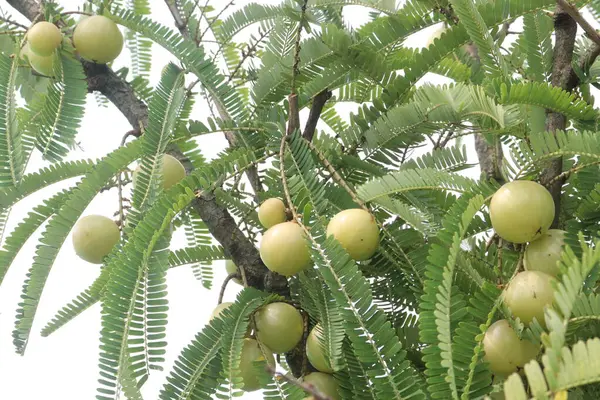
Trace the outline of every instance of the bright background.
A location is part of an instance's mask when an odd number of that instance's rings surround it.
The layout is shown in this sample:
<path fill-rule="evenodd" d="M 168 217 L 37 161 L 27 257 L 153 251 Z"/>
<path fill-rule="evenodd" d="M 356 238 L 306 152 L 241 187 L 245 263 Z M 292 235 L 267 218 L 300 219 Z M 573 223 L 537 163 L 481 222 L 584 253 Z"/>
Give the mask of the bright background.
<path fill-rule="evenodd" d="M 42 338 L 38 332 L 61 308 L 91 284 L 99 273 L 99 267 L 84 262 L 75 255 L 69 237 L 58 257 L 50 274 L 37 314 L 36 321 L 25 356 L 17 355 L 14 350 L 11 333 L 13 328 L 15 311 L 20 298 L 22 283 L 31 264 L 38 236 L 34 236 L 21 251 L 0 288 L 0 399 L 13 400 L 55 399 L 68 400 L 83 400 L 95 398 L 97 388 L 100 320 L 100 306 L 96 305 L 47 338 Z M 143 389 L 144 399 L 156 399 L 174 360 L 205 323 L 216 305 L 221 282 L 226 275 L 223 262 L 215 262 L 213 289 L 207 290 L 194 277 L 190 268 L 182 267 L 170 270 L 168 276 L 170 309 L 167 336 L 168 346 L 164 373 L 154 371 Z M 86 113 L 78 138 L 82 148 L 71 154 L 70 159 L 99 158 L 118 147 L 123 134 L 132 128 L 119 111 L 111 104 L 104 108 L 99 108 L 93 95 L 89 95 Z M 39 194 L 21 201 L 12 211 L 7 233 L 38 203 L 66 185 L 62 184 L 42 190 Z M 116 189 L 99 195 L 84 214 L 99 214 L 110 216 L 117 210 Z M 211 158 L 225 147 L 227 143 L 221 134 L 202 136 L 202 147 L 206 157 Z M 157 84 L 161 69 L 173 56 L 155 45 L 153 51 L 152 83 Z M 166 25 L 173 27 L 170 13 L 162 0 L 151 0 L 153 11 L 152 18 Z M 354 27 L 363 23 L 367 15 L 366 9 L 354 6 L 346 8 L 346 18 Z M 420 33 L 409 41 L 411 46 L 423 46 L 435 27 Z M 60 0 L 60 4 L 67 10 L 78 10 L 84 2 L 80 0 Z M 205 103 L 199 101 L 192 119 L 204 119 L 208 113 Z M 232 283 L 226 292 L 225 301 L 233 301 L 240 287 Z M 24 19 L 2 1 L 0 10 L 25 23 Z M 28 171 L 32 172 L 46 165 L 39 157 L 31 161 Z M 125 49 L 114 67 L 129 64 L 129 54 Z M 180 234 L 174 238 L 173 247 L 178 248 L 187 245 Z M 249 0 L 239 0 L 225 15 L 247 4 Z M 447 81 L 439 76 L 428 76 L 426 82 L 442 83 Z M 242 399 L 262 399 L 260 393 L 246 394 Z M 471 161 L 476 163 L 471 141 L 464 141 L 470 150 Z M 350 105 L 339 105 L 343 116 L 353 109 Z M 278 4 L 279 0 L 258 0 L 263 4 Z M 475 178 L 480 173 L 475 167 L 467 173 Z M 213 0 L 214 7 L 222 7 L 225 0 Z M 238 42 L 251 32 L 246 31 L 236 38 Z"/>

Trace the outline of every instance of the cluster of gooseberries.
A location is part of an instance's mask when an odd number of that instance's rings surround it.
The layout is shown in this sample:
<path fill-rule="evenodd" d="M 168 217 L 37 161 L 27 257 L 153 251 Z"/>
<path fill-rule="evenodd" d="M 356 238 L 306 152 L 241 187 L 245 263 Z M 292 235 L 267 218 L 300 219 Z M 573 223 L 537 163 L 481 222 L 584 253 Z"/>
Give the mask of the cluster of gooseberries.
<path fill-rule="evenodd" d="M 542 185 L 532 181 L 518 180 L 503 185 L 493 196 L 490 205 L 490 219 L 495 232 L 501 239 L 518 244 L 528 243 L 523 256 L 525 270 L 517 273 L 508 284 L 503 293 L 503 300 L 514 316 L 519 318 L 525 324 L 529 324 L 535 319 L 545 327 L 544 309 L 553 302 L 553 288 L 552 283 L 559 272 L 559 261 L 564 243 L 565 231 L 550 228 L 555 216 L 555 206 L 552 196 Z M 539 354 L 540 347 L 526 340 L 519 339 L 507 320 L 499 320 L 488 328 L 483 341 L 486 360 L 489 364 L 491 371 L 500 376 L 505 376 L 514 372 Z"/>
<path fill-rule="evenodd" d="M 97 264 L 102 264 L 104 259 L 119 241 L 120 237 L 120 230 L 116 223 L 110 218 L 100 215 L 89 215 L 82 218 L 75 224 L 72 237 L 73 245 L 76 254 L 82 259 L 90 263 Z M 164 153 L 163 158 L 162 180 L 164 189 L 168 189 L 182 180 L 185 176 L 185 170 L 182 164 L 176 158 Z M 139 165 L 133 174 L 134 187 L 136 177 L 139 172 Z"/>
<path fill-rule="evenodd" d="M 241 353 L 240 368 L 244 383 L 243 390 L 248 391 L 258 390 L 261 386 L 252 363 L 258 359 L 266 359 L 269 364 L 274 365 L 273 353 L 286 353 L 295 348 L 301 341 L 304 331 L 304 322 L 301 314 L 294 306 L 283 302 L 275 302 L 262 307 L 254 313 L 254 335 L 251 328 L 247 333 Z M 267 230 L 263 235 L 260 246 L 260 257 L 269 270 L 287 277 L 297 274 L 311 265 L 310 252 L 303 228 L 296 222 L 288 221 L 286 207 L 281 199 L 271 198 L 262 203 L 258 210 L 259 221 Z M 332 218 L 327 227 L 327 236 L 334 236 L 353 259 L 359 261 L 367 260 L 374 255 L 379 245 L 379 230 L 374 217 L 367 211 L 360 209 L 349 209 L 340 212 Z M 337 382 L 333 376 L 334 370 L 321 344 L 322 328 L 318 322 L 311 330 L 306 341 L 306 356 L 315 371 L 308 373 L 301 380 L 306 384 L 310 384 L 320 392 L 334 400 L 340 399 Z M 238 268 L 232 260 L 226 260 L 225 267 L 228 274 L 238 274 Z M 211 319 L 217 316 L 233 303 L 221 303 L 213 312 Z M 241 284 L 238 278 L 234 278 L 235 282 Z"/>
<path fill-rule="evenodd" d="M 261 388 L 258 372 L 253 364 L 259 360 L 264 360 L 274 368 L 275 364 L 274 354 L 288 353 L 301 342 L 304 331 L 304 320 L 299 311 L 293 306 L 284 302 L 274 302 L 260 308 L 253 314 L 254 330 L 250 326 L 246 334 L 240 356 L 240 371 L 243 382 L 243 390 L 248 392 L 257 390 Z M 306 384 L 310 384 L 320 392 L 333 400 L 341 400 L 338 389 L 338 385 L 333 375 L 333 371 L 320 344 L 320 338 L 321 329 L 318 323 L 312 330 L 307 338 L 306 347 L 307 358 L 316 371 L 306 374 L 301 380 Z M 234 303 L 224 302 L 216 307 L 211 316 L 211 320 L 219 316 L 222 311 Z M 234 269 L 235 265 L 230 263 L 229 268 Z"/>
<path fill-rule="evenodd" d="M 84 18 L 77 24 L 72 36 L 72 42 L 79 55 L 84 59 L 102 64 L 109 63 L 118 57 L 123 48 L 123 36 L 117 25 L 109 18 L 99 15 Z M 50 22 L 42 21 L 33 25 L 28 31 L 26 35 L 27 42 L 21 51 L 21 57 L 26 56 L 32 68 L 37 72 L 46 76 L 53 76 L 54 53 L 62 43 L 63 35 L 57 26 Z"/>
<path fill-rule="evenodd" d="M 285 204 L 280 199 L 272 198 L 265 201 L 259 208 L 258 213 L 259 221 L 267 229 L 262 238 L 260 248 L 261 259 L 269 270 L 287 277 L 297 274 L 311 265 L 310 253 L 303 228 L 294 221 L 287 221 Z M 333 236 L 355 261 L 366 261 L 374 255 L 379 245 L 379 230 L 376 220 L 369 212 L 362 209 L 348 209 L 340 212 L 331 219 L 327 227 L 327 236 Z"/>

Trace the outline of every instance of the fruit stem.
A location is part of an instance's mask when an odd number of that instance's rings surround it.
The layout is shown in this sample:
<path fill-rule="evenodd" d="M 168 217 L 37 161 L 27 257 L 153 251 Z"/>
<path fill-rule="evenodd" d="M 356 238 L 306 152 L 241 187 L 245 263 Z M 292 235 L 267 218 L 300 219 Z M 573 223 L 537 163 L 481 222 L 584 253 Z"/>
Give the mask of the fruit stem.
<path fill-rule="evenodd" d="M 225 278 L 221 287 L 218 299 L 218 306 L 222 303 L 225 291 L 228 284 L 232 279 L 239 279 L 241 278 L 239 274 L 237 273 L 234 273 L 230 274 Z"/>

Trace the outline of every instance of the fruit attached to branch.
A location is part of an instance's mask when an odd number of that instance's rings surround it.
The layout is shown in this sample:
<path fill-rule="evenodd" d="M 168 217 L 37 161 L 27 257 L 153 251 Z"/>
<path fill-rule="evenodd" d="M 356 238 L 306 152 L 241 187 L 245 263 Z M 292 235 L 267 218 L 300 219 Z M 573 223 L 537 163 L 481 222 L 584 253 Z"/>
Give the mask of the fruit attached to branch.
<path fill-rule="evenodd" d="M 559 262 L 564 244 L 564 240 L 566 232 L 562 230 L 550 229 L 543 236 L 529 244 L 524 254 L 524 266 L 526 270 L 543 272 L 556 277 L 560 271 L 559 266 Z"/>
<path fill-rule="evenodd" d="M 114 221 L 107 217 L 99 215 L 90 215 L 80 219 L 74 226 L 72 238 L 75 252 L 79 257 L 88 262 L 95 264 L 102 264 L 103 260 L 120 240 L 120 232 L 118 226 Z"/>
<path fill-rule="evenodd" d="M 267 230 L 261 239 L 260 248 L 260 255 L 262 260 L 268 269 L 281 275 L 288 277 L 294 275 L 303 270 L 311 265 L 311 259 L 309 249 L 303 229 L 295 222 L 285 222 L 276 225 Z"/>
<path fill-rule="evenodd" d="M 42 21 L 37 23 L 30 28 L 27 33 L 27 39 L 31 52 L 38 56 L 43 57 L 52 56 L 54 52 L 60 45 L 62 41 L 62 35 L 58 27 L 51 23 L 46 21 Z"/>
<path fill-rule="evenodd" d="M 261 307 L 255 314 L 255 322 L 257 339 L 276 353 L 285 353 L 290 351 L 295 348 L 302 338 L 304 327 L 302 315 L 296 308 L 289 304 L 282 302 L 276 302 Z"/>
<path fill-rule="evenodd" d="M 105 64 L 117 59 L 123 48 L 123 36 L 117 25 L 111 20 L 106 17 L 100 15 L 96 15 L 82 20 L 77 25 L 73 34 L 73 43 L 77 51 L 82 58 L 101 64 Z"/>
<path fill-rule="evenodd" d="M 510 308 L 512 313 L 524 323 L 529 324 L 535 317 L 542 326 L 545 326 L 544 309 L 547 305 L 551 305 L 554 297 L 552 283 L 553 277 L 545 273 L 538 271 L 524 271 L 517 274 L 514 278 L 508 285 L 503 295 L 505 304 Z"/>
<path fill-rule="evenodd" d="M 340 243 L 354 260 L 363 261 L 372 257 L 375 253 L 379 244 L 379 230 L 375 219 L 372 214 L 362 209 L 348 209 L 340 212 L 332 218 L 327 227 L 327 236 L 333 235 Z"/>
<path fill-rule="evenodd" d="M 309 361 L 312 366 L 319 371 L 330 374 L 334 372 L 330 362 L 327 357 L 325 349 L 322 346 L 321 341 L 323 340 L 322 331 L 320 324 L 314 326 L 307 339 L 306 346 L 306 354 Z"/>
<path fill-rule="evenodd" d="M 492 226 L 497 234 L 504 240 L 515 243 L 523 243 L 530 242 L 539 238 L 550 228 L 555 215 L 555 206 L 551 195 L 547 189 L 541 185 L 532 181 L 519 180 L 510 182 L 502 186 L 493 196 L 489 207 Z"/>
<path fill-rule="evenodd" d="M 259 381 L 260 368 L 257 368 L 255 362 L 266 359 L 268 364 L 273 367 L 275 366 L 275 359 L 270 349 L 263 345 L 260 345 L 266 354 L 264 356 L 257 341 L 249 338 L 245 338 L 242 349 L 239 367 L 241 372 L 241 376 L 243 380 L 243 390 L 248 392 L 257 390 L 261 388 L 260 379 Z"/>
<path fill-rule="evenodd" d="M 281 199 L 275 198 L 270 198 L 263 202 L 260 206 L 258 210 L 258 217 L 261 224 L 267 229 L 268 229 L 277 224 L 282 223 L 286 221 L 286 209 L 285 205 Z"/>

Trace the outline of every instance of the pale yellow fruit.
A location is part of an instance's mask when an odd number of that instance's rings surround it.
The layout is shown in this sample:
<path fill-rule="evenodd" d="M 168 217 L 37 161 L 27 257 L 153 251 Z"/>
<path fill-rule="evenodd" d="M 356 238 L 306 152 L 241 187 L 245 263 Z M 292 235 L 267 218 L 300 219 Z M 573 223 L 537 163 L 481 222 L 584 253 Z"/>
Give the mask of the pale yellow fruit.
<path fill-rule="evenodd" d="M 540 238 L 550 227 L 555 215 L 555 205 L 551 195 L 545 187 L 533 181 L 518 180 L 510 182 L 502 186 L 493 196 L 489 207 L 492 226 L 497 234 L 504 240 L 515 243 L 526 243 Z"/>
<path fill-rule="evenodd" d="M 524 254 L 524 266 L 526 270 L 537 271 L 543 272 L 556 277 L 560 272 L 559 263 L 562 251 L 564 245 L 565 231 L 554 229 L 549 229 L 543 236 L 529 244 Z"/>
<path fill-rule="evenodd" d="M 116 223 L 109 218 L 99 215 L 90 215 L 82 218 L 75 224 L 72 237 L 75 252 L 79 257 L 88 262 L 95 264 L 101 264 L 103 260 L 120 240 L 120 232 Z"/>
<path fill-rule="evenodd" d="M 306 354 L 309 361 L 312 366 L 319 371 L 330 374 L 334 372 L 329 360 L 327 358 L 325 349 L 321 346 L 322 332 L 320 324 L 317 324 L 312 330 L 307 338 L 306 347 Z"/>
<path fill-rule="evenodd" d="M 495 374 L 505 376 L 515 372 L 522 361 L 522 348 L 521 341 L 510 325 L 507 320 L 499 320 L 492 324 L 486 331 L 483 341 L 483 346 L 485 353 L 484 359 L 489 365 L 490 370 Z"/>
<path fill-rule="evenodd" d="M 300 313 L 296 308 L 289 304 L 281 302 L 276 302 L 261 307 L 255 314 L 256 334 L 259 341 L 264 344 L 276 353 L 285 353 L 295 348 L 302 338 L 303 332 L 303 319 Z"/>
<path fill-rule="evenodd" d="M 258 210 L 258 217 L 260 222 L 264 227 L 268 229 L 277 224 L 285 222 L 287 218 L 286 215 L 286 209 L 285 205 L 281 199 L 275 198 L 270 198 L 261 204 Z"/>
<path fill-rule="evenodd" d="M 260 369 L 255 366 L 254 362 L 266 359 L 267 364 L 273 367 L 275 366 L 275 360 L 271 350 L 262 344 L 262 347 L 266 354 L 263 354 L 256 340 L 247 338 L 244 341 L 241 354 L 240 365 L 241 376 L 243 380 L 243 390 L 248 392 L 257 390 L 261 388 L 258 373 Z"/>
<path fill-rule="evenodd" d="M 185 168 L 181 162 L 174 157 L 168 154 L 164 154 L 163 159 L 163 165 L 162 176 L 163 186 L 164 190 L 167 190 L 178 183 L 185 178 L 186 174 Z M 136 168 L 133 174 L 133 183 L 135 187 L 135 185 L 138 173 L 141 169 L 141 165 Z"/>
<path fill-rule="evenodd" d="M 220 304 L 216 306 L 211 315 L 209 320 L 219 317 L 223 310 L 227 308 L 233 304 L 232 302 L 223 302 Z"/>
<path fill-rule="evenodd" d="M 98 63 L 103 64 L 109 63 L 118 57 L 123 48 L 123 36 L 117 25 L 111 20 L 103 16 L 97 15 L 81 20 L 77 25 L 73 34 L 73 43 L 80 56 L 85 59 Z"/>
<path fill-rule="evenodd" d="M 329 223 L 327 229 L 327 236 L 333 235 L 340 243 L 354 260 L 363 261 L 372 257 L 375 253 L 379 245 L 379 230 L 375 218 L 368 212 L 362 209 L 347 209 L 334 216 Z"/>
<path fill-rule="evenodd" d="M 62 41 L 62 35 L 59 29 L 53 24 L 49 22 L 43 21 L 37 23 L 27 31 L 27 38 L 31 52 L 36 55 L 44 57 L 51 56 L 60 45 Z"/>
<path fill-rule="evenodd" d="M 535 317 L 542 326 L 545 326 L 544 310 L 545 306 L 552 304 L 554 296 L 552 285 L 553 277 L 542 272 L 536 271 L 524 271 L 517 274 L 509 284 L 503 294 L 505 304 L 510 308 L 514 316 L 518 317 L 525 324 L 529 324 Z"/>
<path fill-rule="evenodd" d="M 229 259 L 225 261 L 225 266 L 227 274 L 230 275 L 235 273 L 239 273 L 238 269 L 234 262 Z M 240 279 L 236 278 L 234 278 L 231 280 L 238 284 L 242 285 L 243 283 Z"/>
<path fill-rule="evenodd" d="M 326 395 L 332 400 L 341 400 L 341 396 L 339 392 L 339 386 L 336 380 L 332 375 L 320 372 L 313 372 L 308 374 L 303 378 L 303 382 L 309 384 L 313 385 L 320 393 Z"/>
<path fill-rule="evenodd" d="M 40 56 L 36 54 L 31 51 L 27 54 L 30 64 L 33 69 L 40 74 L 49 77 L 54 77 L 54 55 L 46 56 Z"/>
<path fill-rule="evenodd" d="M 303 270 L 311 265 L 311 259 L 309 249 L 303 229 L 296 222 L 285 222 L 276 225 L 267 230 L 262 238 L 260 246 L 260 256 L 265 265 L 272 271 L 287 277 L 294 275 Z"/>

